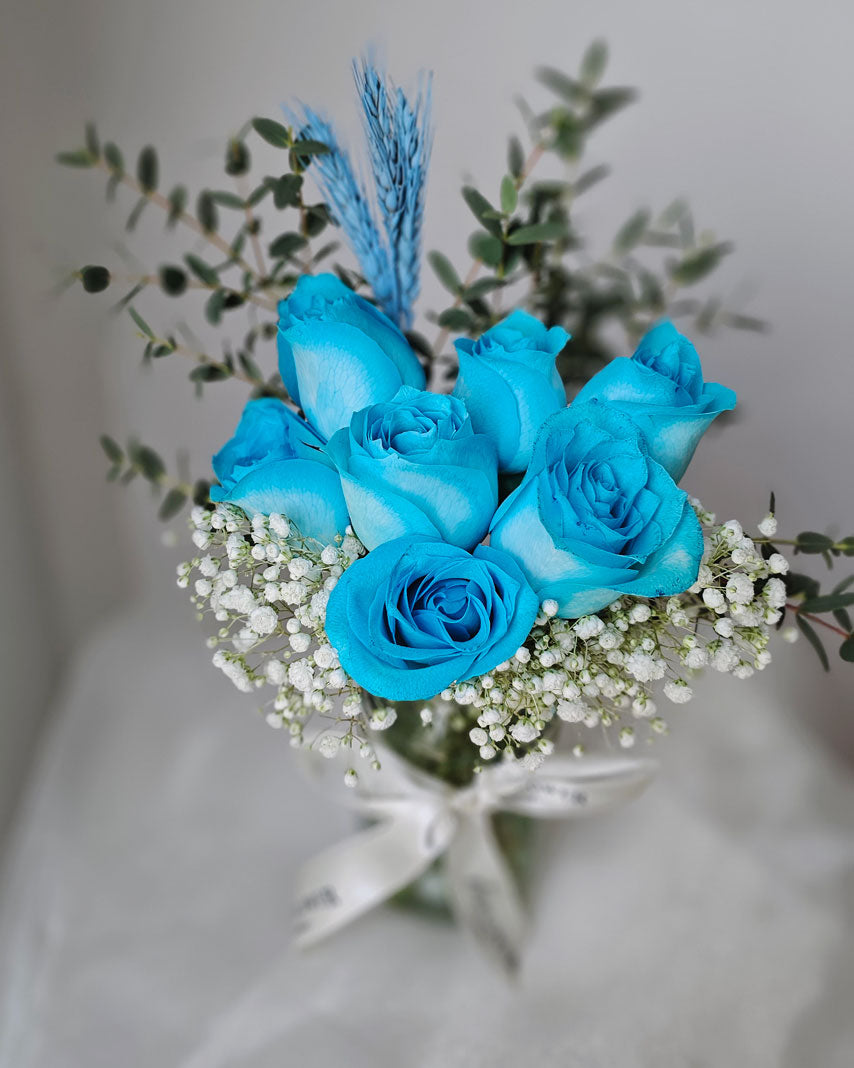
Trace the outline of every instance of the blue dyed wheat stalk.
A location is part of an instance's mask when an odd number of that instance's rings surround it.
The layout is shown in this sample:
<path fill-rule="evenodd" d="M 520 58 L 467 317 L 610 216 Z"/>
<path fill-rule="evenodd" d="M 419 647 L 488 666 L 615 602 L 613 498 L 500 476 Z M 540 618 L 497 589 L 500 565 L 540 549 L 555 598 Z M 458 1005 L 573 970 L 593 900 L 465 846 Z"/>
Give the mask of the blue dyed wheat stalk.
<path fill-rule="evenodd" d="M 430 112 L 430 85 L 419 92 L 413 105 L 401 90 L 392 88 L 374 66 L 366 61 L 353 67 L 362 104 L 379 209 L 388 240 L 394 276 L 394 317 L 405 326 L 411 325 L 412 309 L 420 289 L 419 274 L 425 185 L 430 152 L 429 116 Z"/>
<path fill-rule="evenodd" d="M 345 234 L 380 307 L 398 324 L 407 329 L 413 322 L 413 306 L 418 295 L 424 195 L 430 151 L 430 86 L 420 89 L 413 104 L 400 89 L 396 89 L 367 60 L 354 69 L 362 107 L 379 212 L 385 234 L 383 239 L 364 186 L 356 177 L 347 152 L 341 147 L 332 124 L 305 106 L 299 116 L 291 116 L 300 125 L 302 136 L 324 142 L 331 151 L 313 159 L 312 169 L 332 215 Z"/>

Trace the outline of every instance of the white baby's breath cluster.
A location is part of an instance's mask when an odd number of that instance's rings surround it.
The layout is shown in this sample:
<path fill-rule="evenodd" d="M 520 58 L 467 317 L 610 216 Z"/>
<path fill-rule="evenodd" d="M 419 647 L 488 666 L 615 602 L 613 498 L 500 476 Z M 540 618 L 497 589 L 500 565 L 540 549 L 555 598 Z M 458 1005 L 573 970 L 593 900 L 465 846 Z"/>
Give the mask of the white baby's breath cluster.
<path fill-rule="evenodd" d="M 478 709 L 477 725 L 469 734 L 484 760 L 492 760 L 516 740 L 532 746 L 526 761 L 535 762 L 551 750 L 551 742 L 542 736 L 553 717 L 588 728 L 611 729 L 625 749 L 668 730 L 666 721 L 659 711 L 661 696 L 670 704 L 683 704 L 692 698 L 692 678 L 705 667 L 745 679 L 770 664 L 769 630 L 780 621 L 787 596 L 781 576 L 789 565 L 779 553 L 764 559 L 760 550 L 735 519 L 720 525 L 697 501 L 692 501 L 704 530 L 704 550 L 697 583 L 681 595 L 655 599 L 621 597 L 600 613 L 567 621 L 556 617 L 557 603 L 546 601 L 528 640 L 512 659 L 486 675 L 453 688 L 442 695 Z M 761 531 L 766 538 L 774 525 L 772 515 L 763 520 Z"/>
<path fill-rule="evenodd" d="M 343 671 L 325 632 L 326 606 L 330 593 L 345 568 L 366 551 L 351 531 L 326 547 L 305 537 L 282 515 L 246 517 L 241 510 L 220 503 L 212 511 L 197 506 L 191 513 L 192 539 L 199 555 L 178 567 L 178 586 L 189 589 L 200 619 L 212 617 L 219 626 L 208 640 L 214 663 L 241 691 L 251 693 L 269 686 L 276 692 L 267 704 L 266 719 L 272 727 L 288 729 L 293 746 L 305 744 L 305 725 L 318 714 L 334 721 L 329 728 L 313 735 L 312 742 L 323 755 L 332 756 L 342 744 L 357 745 L 362 756 L 374 759 L 364 728 L 380 729 L 391 724 L 394 710 L 366 709 L 359 686 Z"/>
<path fill-rule="evenodd" d="M 449 721 L 477 747 L 481 764 L 500 759 L 520 759 L 533 769 L 553 750 L 550 726 L 560 720 L 584 728 L 610 731 L 625 748 L 668 730 L 659 702 L 680 705 L 692 699 L 692 678 L 705 667 L 744 679 L 770 664 L 769 630 L 779 622 L 785 605 L 787 561 L 777 552 L 767 559 L 735 519 L 721 524 L 696 501 L 692 501 L 704 531 L 704 550 L 696 584 L 683 594 L 654 600 L 621 596 L 600 613 L 571 620 L 557 618 L 558 603 L 546 600 L 527 640 L 514 656 L 482 676 L 454 684 L 420 712 L 424 732 L 447 731 Z M 221 626 L 209 641 L 216 665 L 242 690 L 250 692 L 270 684 L 276 691 L 267 719 L 272 726 L 288 728 L 294 745 L 304 744 L 306 723 L 317 713 L 345 726 L 322 732 L 315 740 L 320 753 L 332 757 L 342 744 L 357 745 L 363 756 L 377 763 L 367 732 L 386 728 L 395 721 L 394 707 L 376 707 L 341 667 L 324 631 L 327 598 L 345 568 L 366 551 L 351 532 L 326 547 L 301 537 L 284 516 L 246 518 L 238 509 L 220 504 L 213 511 L 197 508 L 192 513 L 193 539 L 200 555 L 179 567 L 179 586 L 190 587 L 200 615 L 211 614 Z M 775 533 L 774 516 L 765 516 L 758 531 L 766 539 Z"/>

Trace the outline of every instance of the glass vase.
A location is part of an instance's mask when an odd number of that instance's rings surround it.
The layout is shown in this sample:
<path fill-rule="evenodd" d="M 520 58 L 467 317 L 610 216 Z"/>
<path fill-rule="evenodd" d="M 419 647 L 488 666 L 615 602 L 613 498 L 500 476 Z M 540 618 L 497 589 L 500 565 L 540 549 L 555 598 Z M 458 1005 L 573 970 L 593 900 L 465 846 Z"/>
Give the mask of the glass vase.
<path fill-rule="evenodd" d="M 474 724 L 471 708 L 436 698 L 427 702 L 403 702 L 391 703 L 397 714 L 394 724 L 384 732 L 383 739 L 387 746 L 414 767 L 454 787 L 461 788 L 470 783 L 480 762 L 478 750 L 467 735 Z M 518 887 L 523 900 L 527 899 L 536 846 L 536 820 L 516 814 L 499 812 L 490 816 L 496 842 Z M 390 899 L 390 903 L 442 921 L 453 920 L 450 889 L 445 857 L 439 857 L 422 875 Z"/>

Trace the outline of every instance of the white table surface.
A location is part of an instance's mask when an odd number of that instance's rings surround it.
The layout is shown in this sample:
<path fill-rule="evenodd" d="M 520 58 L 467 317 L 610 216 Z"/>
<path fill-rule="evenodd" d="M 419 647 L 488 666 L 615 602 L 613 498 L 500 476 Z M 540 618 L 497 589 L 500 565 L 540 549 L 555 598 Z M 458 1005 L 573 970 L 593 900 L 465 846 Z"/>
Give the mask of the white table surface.
<path fill-rule="evenodd" d="M 456 930 L 386 908 L 377 910 L 328 942 L 301 956 L 289 947 L 289 887 L 299 861 L 348 832 L 348 817 L 303 782 L 283 732 L 273 732 L 213 667 L 187 607 L 178 602 L 169 618 L 146 609 L 111 623 L 82 654 L 56 711 L 6 860 L 0 926 L 0 1067 L 5 1068 L 333 1068 L 502 1068 L 508 1066 L 651 1068 L 849 1068 L 854 1052 L 854 788 L 791 709 L 793 672 L 813 670 L 802 651 L 746 684 L 710 677 L 693 703 L 671 712 L 672 734 L 656 748 L 665 772 L 646 795 L 626 810 L 552 830 L 524 969 L 515 987 L 490 971 Z"/>

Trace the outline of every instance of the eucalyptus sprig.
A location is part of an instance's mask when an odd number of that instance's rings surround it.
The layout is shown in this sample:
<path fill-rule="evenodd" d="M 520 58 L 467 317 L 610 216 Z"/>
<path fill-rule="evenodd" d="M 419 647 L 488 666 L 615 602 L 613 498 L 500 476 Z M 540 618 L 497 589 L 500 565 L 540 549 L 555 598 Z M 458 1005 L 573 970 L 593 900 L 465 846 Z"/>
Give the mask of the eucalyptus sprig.
<path fill-rule="evenodd" d="M 107 200 L 116 200 L 119 188 L 129 189 L 136 198 L 125 225 L 131 233 L 150 204 L 163 212 L 166 229 L 189 231 L 194 243 L 178 258 L 132 274 L 100 264 L 89 263 L 72 273 L 86 293 L 95 294 L 120 286 L 128 287 L 112 307 L 129 316 L 143 345 L 142 358 L 144 365 L 177 355 L 192 362 L 188 377 L 199 395 L 205 385 L 232 379 L 250 387 L 253 396 L 272 396 L 290 400 L 277 370 L 262 369 L 277 328 L 274 317 L 256 321 L 260 311 L 275 315 L 278 301 L 287 296 L 301 273 L 314 270 L 338 248 L 334 241 L 314 250 L 312 244 L 332 221 L 325 203 L 306 199 L 303 176 L 315 158 L 329 151 L 327 146 L 269 118 L 254 118 L 226 142 L 222 166 L 235 189 L 204 188 L 198 194 L 191 212 L 189 189 L 181 182 L 162 193 L 160 158 L 155 148 L 147 145 L 139 152 L 133 172 L 126 167 L 124 154 L 114 142 L 101 143 L 93 124 L 87 125 L 83 147 L 57 155 L 59 164 L 107 174 Z M 225 332 L 219 356 L 208 353 L 187 325 L 179 329 L 187 337 L 179 339 L 174 331 L 154 328 L 149 312 L 139 311 L 140 301 L 155 291 L 175 300 L 185 300 L 188 295 L 204 294 L 203 314 L 208 326 Z M 109 477 L 126 484 L 139 474 L 157 486 L 165 477 L 163 466 L 148 447 L 131 444 L 124 451 L 110 438 L 101 439 L 112 465 Z M 286 153 L 285 172 L 251 179 L 252 155 L 248 142 L 251 137 Z M 197 496 L 192 485 L 170 485 L 160 516 L 171 519 L 180 497 L 182 505 Z M 234 311 L 250 311 L 253 322 L 238 341 L 232 340 Z"/>
<path fill-rule="evenodd" d="M 160 500 L 158 516 L 162 521 L 168 521 L 180 513 L 189 502 L 204 507 L 209 506 L 210 481 L 203 479 L 189 480 L 170 476 L 162 458 L 153 448 L 131 438 L 123 449 L 111 436 L 104 434 L 98 439 L 110 465 L 107 476 L 109 481 L 118 481 L 125 486 L 139 476 L 150 485 Z"/>
<path fill-rule="evenodd" d="M 500 182 L 495 202 L 471 185 L 463 188 L 463 197 L 479 225 L 468 241 L 473 260 L 468 272 L 459 272 L 442 253 L 431 253 L 430 261 L 442 285 L 455 297 L 452 303 L 434 317 L 441 329 L 434 347 L 441 356 L 450 330 L 477 336 L 505 315 L 496 296 L 513 284 L 524 286 L 523 304 L 549 326 L 561 325 L 574 336 L 559 360 L 559 369 L 566 382 L 586 380 L 615 354 L 604 329 L 615 322 L 622 327 L 629 349 L 655 320 L 663 316 L 692 318 L 694 330 L 705 334 L 719 327 L 760 330 L 766 325 L 759 319 L 731 309 L 718 297 L 682 297 L 682 291 L 707 279 L 733 247 L 706 231 L 697 233 L 689 207 L 679 199 L 655 216 L 647 207 L 635 211 L 618 229 L 608 250 L 593 255 L 574 215 L 576 200 L 607 177 L 610 169 L 602 164 L 582 166 L 589 139 L 607 121 L 637 99 L 636 90 L 620 86 L 600 86 L 608 60 L 605 42 L 595 41 L 585 53 L 576 77 L 551 68 L 541 68 L 537 77 L 557 99 L 541 114 L 520 101 L 532 148 L 526 153 L 518 137 L 510 137 L 506 173 Z M 560 159 L 568 171 L 565 179 L 530 181 L 531 173 L 546 154 Z"/>

